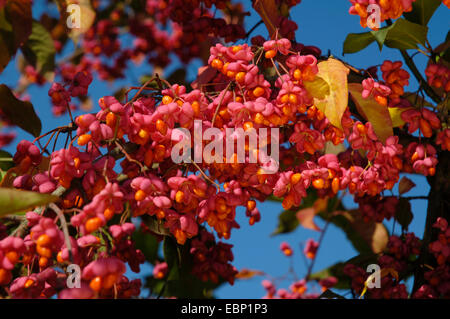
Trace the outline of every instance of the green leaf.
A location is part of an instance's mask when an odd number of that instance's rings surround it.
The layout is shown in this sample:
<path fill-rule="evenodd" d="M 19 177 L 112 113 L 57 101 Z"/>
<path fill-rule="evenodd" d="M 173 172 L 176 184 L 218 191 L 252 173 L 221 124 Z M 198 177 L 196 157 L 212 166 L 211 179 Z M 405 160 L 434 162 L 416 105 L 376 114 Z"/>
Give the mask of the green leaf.
<path fill-rule="evenodd" d="M 164 258 L 168 265 L 169 270 L 169 274 L 168 275 L 167 280 L 178 280 L 179 278 L 179 272 L 180 258 L 178 249 L 176 243 L 172 237 L 166 236 L 164 239 L 163 246 L 163 250 Z"/>
<path fill-rule="evenodd" d="M 37 21 L 33 21 L 32 28 L 32 32 L 28 40 L 22 48 L 22 52 L 29 63 L 36 67 L 38 72 L 43 75 L 54 70 L 55 62 L 55 49 L 53 40 L 50 34 L 44 26 Z"/>
<path fill-rule="evenodd" d="M 0 108 L 3 113 L 8 120 L 13 124 L 18 126 L 31 134 L 36 137 L 40 134 L 42 126 L 41 122 L 38 116 L 37 116 L 31 103 L 26 101 L 22 101 L 16 98 L 10 89 L 6 85 L 2 84 L 0 86 Z"/>
<path fill-rule="evenodd" d="M 413 9 L 411 12 L 404 13 L 404 16 L 408 21 L 426 26 L 433 15 L 442 2 L 442 0 L 417 0 L 412 3 Z"/>
<path fill-rule="evenodd" d="M 365 32 L 363 33 L 352 33 L 348 34 L 344 42 L 343 50 L 343 54 L 350 53 L 355 53 L 360 51 L 364 49 L 368 46 L 375 41 L 374 35 L 369 32 Z"/>
<path fill-rule="evenodd" d="M 9 170 L 11 168 L 14 166 L 14 163 L 12 159 L 12 155 L 10 153 L 3 150 L 0 150 L 0 170 L 5 171 Z"/>
<path fill-rule="evenodd" d="M 169 267 L 169 272 L 168 277 L 160 280 L 153 277 L 146 278 L 146 287 L 149 287 L 154 295 L 160 295 L 166 297 L 191 298 L 199 299 L 208 298 L 212 298 L 214 290 L 225 282 L 223 278 L 219 276 L 218 282 L 206 281 L 202 281 L 196 276 L 192 274 L 192 270 L 195 265 L 192 254 L 190 252 L 190 239 L 183 246 L 177 245 L 173 239 L 166 236 L 163 248 Z M 170 264 L 168 260 L 176 260 L 175 264 L 179 265 L 177 269 L 177 277 L 171 274 L 175 265 L 171 267 L 172 261 Z M 208 242 L 209 245 L 214 243 Z M 162 291 L 163 285 L 164 287 L 164 291 Z"/>
<path fill-rule="evenodd" d="M 419 44 L 425 45 L 427 37 L 428 29 L 427 27 L 404 19 L 398 19 L 394 24 L 382 28 L 376 31 L 372 31 L 364 33 L 354 34 L 349 34 L 344 43 L 344 53 L 354 53 L 360 51 L 368 46 L 374 41 L 376 41 L 381 52 L 383 45 L 390 47 L 404 50 L 409 49 L 417 49 Z"/>
<path fill-rule="evenodd" d="M 159 243 L 156 237 L 151 234 L 143 232 L 141 228 L 140 230 L 134 232 L 132 238 L 136 248 L 141 250 L 144 255 L 146 260 L 153 264 L 158 260 L 158 255 Z"/>
<path fill-rule="evenodd" d="M 194 275 L 187 271 L 180 275 L 180 280 L 172 280 L 168 281 L 166 287 L 165 291 L 164 296 L 169 297 L 201 299 L 205 298 L 210 299 L 214 297 L 213 292 L 220 286 L 226 282 L 221 278 L 218 283 L 214 283 L 210 281 L 204 282 Z"/>
<path fill-rule="evenodd" d="M 149 81 L 150 80 L 154 78 L 154 75 L 152 74 L 145 74 L 147 75 L 142 75 L 139 79 L 139 81 L 141 84 L 142 85 Z M 148 88 L 152 88 L 157 89 L 159 88 L 158 83 L 155 81 L 148 83 L 147 86 Z M 127 90 L 125 89 L 124 89 L 125 91 Z"/>
<path fill-rule="evenodd" d="M 413 219 L 413 215 L 411 209 L 411 205 L 408 199 L 404 198 L 400 198 L 396 210 L 395 218 L 399 223 L 402 227 L 402 229 L 408 230 L 408 226 L 409 226 Z"/>
<path fill-rule="evenodd" d="M 59 197 L 47 194 L 43 194 L 35 192 L 19 190 L 10 188 L 0 188 L 0 216 L 2 216 L 24 211 L 28 209 L 31 209 L 37 206 L 42 206 L 52 202 L 55 202 L 59 200 Z"/>
<path fill-rule="evenodd" d="M 311 274 L 309 278 L 317 281 L 328 278 L 332 276 L 337 278 L 338 280 L 337 284 L 332 288 L 341 289 L 350 289 L 350 282 L 348 277 L 343 273 L 343 268 L 347 264 L 343 262 L 339 262 L 329 267 L 318 272 Z"/>
<path fill-rule="evenodd" d="M 279 198 L 275 196 L 272 194 L 268 196 L 266 200 L 269 201 L 282 203 L 283 201 L 283 199 L 281 198 Z"/>
<path fill-rule="evenodd" d="M 299 222 L 296 216 L 296 211 L 294 210 L 287 210 L 282 212 L 279 216 L 279 220 L 278 225 L 276 229 L 271 235 L 272 236 L 280 234 L 289 233 L 293 231 L 299 226 Z"/>
<path fill-rule="evenodd" d="M 0 170 L 0 184 L 1 182 L 6 174 L 7 174 L 7 171 Z"/>
<path fill-rule="evenodd" d="M 394 135 L 393 130 L 393 126 L 391 116 L 387 106 L 382 106 L 371 96 L 366 99 L 363 98 L 362 95 L 363 88 L 361 84 L 357 83 L 349 83 L 349 91 L 353 101 L 355 104 L 359 113 L 368 121 L 372 124 L 375 133 L 379 139 L 383 142 L 389 137 Z"/>
<path fill-rule="evenodd" d="M 417 49 L 419 44 L 425 45 L 428 31 L 428 27 L 417 24 L 404 19 L 399 19 L 391 26 L 390 26 L 386 37 L 385 44 L 386 46 L 403 50 L 412 49 Z"/>
<path fill-rule="evenodd" d="M 339 289 L 351 289 L 351 281 L 349 277 L 343 272 L 345 265 L 350 264 L 356 265 L 364 268 L 368 264 L 372 263 L 376 263 L 377 259 L 376 255 L 372 253 L 364 254 L 358 255 L 344 262 L 339 262 L 329 267 L 317 272 L 312 274 L 310 278 L 317 281 L 333 276 L 338 279 L 337 284 L 332 288 Z"/>
<path fill-rule="evenodd" d="M 166 284 L 165 280 L 158 279 L 154 278 L 151 274 L 151 276 L 147 276 L 145 279 L 145 283 L 144 287 L 149 289 L 152 295 L 157 296 L 162 295 L 160 296 L 164 296 L 171 297 L 164 294 Z M 164 291 L 161 290 L 164 289 Z"/>
<path fill-rule="evenodd" d="M 376 31 L 372 31 L 370 32 L 374 38 L 376 40 L 379 47 L 380 51 L 382 51 L 383 46 L 387 36 L 390 29 L 390 27 L 385 27 Z"/>
<path fill-rule="evenodd" d="M 170 236 L 171 235 L 170 231 L 166 228 L 165 228 L 163 223 L 159 220 L 155 218 L 147 218 L 149 219 L 145 219 L 145 223 L 148 228 L 154 233 L 158 235 L 166 236 Z"/>
<path fill-rule="evenodd" d="M 389 235 L 386 228 L 382 223 L 368 222 L 364 221 L 361 213 L 357 210 L 353 210 L 349 211 L 338 211 L 330 213 L 319 213 L 318 216 L 326 220 L 330 220 L 332 224 L 343 230 L 349 240 L 357 251 L 361 253 L 379 253 L 383 251 L 387 244 Z"/>

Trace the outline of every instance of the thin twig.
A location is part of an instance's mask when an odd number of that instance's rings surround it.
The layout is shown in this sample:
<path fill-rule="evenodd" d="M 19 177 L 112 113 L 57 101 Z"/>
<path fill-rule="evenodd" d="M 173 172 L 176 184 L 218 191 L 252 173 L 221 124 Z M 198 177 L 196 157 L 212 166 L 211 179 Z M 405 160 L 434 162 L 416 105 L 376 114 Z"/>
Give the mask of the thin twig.
<path fill-rule="evenodd" d="M 115 143 L 119 149 L 120 149 L 130 163 L 131 162 L 136 163 L 141 169 L 141 171 L 144 171 L 144 166 L 138 161 L 132 158 L 131 157 L 120 143 L 116 140 Z"/>
<path fill-rule="evenodd" d="M 411 200 L 428 200 L 428 196 L 412 196 L 408 197 L 403 197 L 403 198 Z"/>
<path fill-rule="evenodd" d="M 53 131 L 49 139 L 45 145 L 42 149 L 41 155 L 42 154 L 46 151 L 46 150 L 49 144 L 53 138 L 56 133 L 56 131 Z M 38 141 L 39 143 L 39 140 Z"/>
<path fill-rule="evenodd" d="M 215 182 L 209 177 L 207 176 L 203 170 L 199 167 L 197 163 L 195 163 L 191 158 L 191 164 L 193 164 L 200 172 L 209 182 L 213 184 L 220 190 L 220 185 L 219 185 Z"/>
<path fill-rule="evenodd" d="M 246 41 L 247 40 L 253 31 L 259 26 L 263 23 L 263 20 L 261 20 L 255 24 L 247 33 L 245 37 Z"/>
<path fill-rule="evenodd" d="M 283 77 L 282 76 L 277 67 L 273 58 L 270 59 L 274 67 L 276 72 L 280 79 L 281 79 L 282 83 L 284 83 Z"/>
<path fill-rule="evenodd" d="M 232 82 L 229 82 L 222 95 L 218 105 L 216 108 L 215 112 L 212 119 L 212 123 L 211 125 L 213 128 L 214 124 L 214 123 L 219 111 L 219 109 L 229 88 L 230 88 Z"/>
<path fill-rule="evenodd" d="M 312 273 L 313 267 L 317 258 L 318 252 L 319 249 L 322 243 L 327 229 L 331 222 L 331 218 L 327 218 L 326 223 L 322 231 L 318 241 L 318 248 L 315 255 L 310 264 L 308 269 L 307 274 L 305 277 L 306 281 L 309 281 L 309 279 Z M 344 190 L 341 195 L 336 202 L 333 208 L 332 207 L 332 212 L 336 211 L 338 207 L 346 193 Z"/>
<path fill-rule="evenodd" d="M 328 219 L 322 231 L 318 241 L 318 248 L 315 255 L 314 254 L 314 258 L 312 259 L 308 269 L 307 274 L 305 277 L 306 281 L 309 281 L 309 279 L 312 273 L 313 267 L 317 258 L 318 252 L 324 238 L 324 236 L 328 227 L 330 223 L 330 220 Z"/>
<path fill-rule="evenodd" d="M 154 78 L 149 79 L 151 80 L 146 81 L 142 87 L 140 87 L 140 89 L 134 96 L 130 102 L 126 102 L 128 103 L 126 104 L 134 102 L 146 87 L 147 85 L 156 80 L 155 76 Z M 128 92 L 127 93 L 128 95 Z"/>
<path fill-rule="evenodd" d="M 74 125 L 74 121 L 70 107 L 70 106 L 67 102 L 67 108 L 72 125 L 73 123 Z"/>
<path fill-rule="evenodd" d="M 69 235 L 67 223 L 63 212 L 58 206 L 53 203 L 50 203 L 49 206 L 58 216 L 60 220 L 64 235 L 66 246 L 68 248 L 69 254 L 69 258 L 70 262 L 73 262 L 72 253 L 72 248 Z"/>

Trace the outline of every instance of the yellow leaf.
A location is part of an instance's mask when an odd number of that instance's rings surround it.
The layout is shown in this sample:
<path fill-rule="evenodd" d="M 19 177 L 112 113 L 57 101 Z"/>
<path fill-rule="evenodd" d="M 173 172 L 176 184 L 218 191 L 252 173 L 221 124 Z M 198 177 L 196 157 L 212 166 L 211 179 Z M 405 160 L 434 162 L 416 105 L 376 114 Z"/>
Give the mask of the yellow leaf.
<path fill-rule="evenodd" d="M 330 86 L 322 77 L 318 76 L 317 75 L 313 81 L 306 81 L 303 83 L 305 87 L 311 96 L 320 100 L 326 98 L 326 96 L 330 94 Z"/>
<path fill-rule="evenodd" d="M 52 202 L 55 202 L 59 200 L 58 196 L 47 194 L 42 194 L 37 192 L 25 191 L 12 188 L 0 188 L 0 216 L 12 214 L 19 212 L 25 211 L 36 206 L 42 206 Z"/>
<path fill-rule="evenodd" d="M 402 127 L 405 123 L 401 117 L 401 115 L 402 113 L 411 108 L 404 108 L 394 107 L 390 107 L 392 108 L 388 108 L 392 122 L 392 126 L 395 127 Z"/>
<path fill-rule="evenodd" d="M 80 28 L 73 28 L 69 35 L 72 40 L 76 43 L 78 42 L 80 36 L 88 31 L 91 27 L 95 20 L 96 13 L 92 7 L 90 0 L 66 0 L 66 5 L 68 6 L 72 4 L 76 4 L 79 5 L 80 11 L 79 9 L 80 15 Z"/>
<path fill-rule="evenodd" d="M 361 84 L 357 83 L 350 83 L 348 87 L 352 98 L 357 108 L 359 113 L 368 121 L 372 124 L 374 131 L 380 141 L 385 142 L 387 138 L 393 135 L 393 126 L 390 112 L 387 106 L 383 106 L 378 103 L 374 98 L 370 97 L 366 99 L 363 98 L 362 95 L 363 88 Z"/>
<path fill-rule="evenodd" d="M 305 87 L 314 99 L 314 105 L 321 110 L 333 125 L 342 129 L 341 122 L 342 117 L 348 105 L 348 82 L 347 77 L 350 70 L 341 62 L 330 57 L 328 60 L 318 63 L 319 72 L 314 81 L 304 83 Z"/>

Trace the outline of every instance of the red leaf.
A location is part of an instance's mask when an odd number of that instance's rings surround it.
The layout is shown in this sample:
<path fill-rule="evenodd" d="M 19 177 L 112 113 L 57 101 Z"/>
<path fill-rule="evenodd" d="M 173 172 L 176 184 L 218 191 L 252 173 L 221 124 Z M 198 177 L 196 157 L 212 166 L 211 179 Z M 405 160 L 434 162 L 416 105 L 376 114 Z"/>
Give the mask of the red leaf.
<path fill-rule="evenodd" d="M 314 219 L 314 218 L 316 214 L 317 213 L 315 208 L 313 207 L 303 209 L 299 210 L 296 214 L 297 219 L 298 219 L 300 224 L 304 227 L 311 230 L 320 231 L 320 228 L 315 224 Z"/>
<path fill-rule="evenodd" d="M 409 191 L 416 186 L 416 184 L 406 177 L 404 177 L 400 180 L 399 185 L 399 194 L 401 195 L 408 192 Z"/>
<path fill-rule="evenodd" d="M 271 38 L 274 38 L 276 31 L 277 27 L 277 23 L 280 16 L 279 12 L 278 7 L 275 0 L 256 0 L 253 5 L 254 8 L 258 13 L 261 17 L 269 32 Z"/>
<path fill-rule="evenodd" d="M 8 18 L 11 23 L 13 28 L 14 38 L 14 45 L 15 49 L 24 44 L 30 35 L 32 31 L 32 24 L 31 1 L 29 0 L 9 0 L 6 5 L 6 10 Z"/>
<path fill-rule="evenodd" d="M 31 134 L 36 137 L 40 134 L 42 125 L 40 119 L 36 114 L 32 104 L 27 101 L 23 101 L 17 98 L 8 86 L 1 84 L 0 87 L 0 109 L 5 117 L 13 124 L 18 126 Z"/>
<path fill-rule="evenodd" d="M 195 89 L 201 89 L 202 86 L 210 82 L 217 74 L 217 70 L 209 66 L 203 66 L 198 69 L 198 75 L 197 79 L 193 82 L 192 81 L 191 87 Z"/>

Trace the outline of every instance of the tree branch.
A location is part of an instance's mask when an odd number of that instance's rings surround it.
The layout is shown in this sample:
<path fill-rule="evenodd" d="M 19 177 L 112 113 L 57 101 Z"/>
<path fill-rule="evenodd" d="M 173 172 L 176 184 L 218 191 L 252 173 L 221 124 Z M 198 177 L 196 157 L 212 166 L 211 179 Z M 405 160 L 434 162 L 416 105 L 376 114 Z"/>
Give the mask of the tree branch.
<path fill-rule="evenodd" d="M 407 52 L 404 50 L 399 50 L 409 68 L 416 78 L 419 83 L 420 86 L 422 86 L 427 95 L 436 103 L 439 104 L 441 101 L 441 99 L 437 93 L 429 86 L 427 81 L 425 80 L 420 72 L 417 68 L 414 62 Z"/>
<path fill-rule="evenodd" d="M 437 93 L 435 92 L 424 78 L 420 72 L 417 68 L 413 60 L 406 51 L 407 50 L 403 50 L 399 49 L 400 52 L 405 62 L 419 83 L 419 84 L 433 101 L 438 104 L 441 102 L 441 99 Z M 387 20 L 386 21 L 387 25 L 391 26 L 393 22 L 389 19 Z"/>
<path fill-rule="evenodd" d="M 431 188 L 428 197 L 428 205 L 426 222 L 421 251 L 417 261 L 417 267 L 414 273 L 414 284 L 412 294 L 414 294 L 425 282 L 424 274 L 427 270 L 424 265 L 435 265 L 436 263 L 434 256 L 429 252 L 429 244 L 438 239 L 439 230 L 432 226 L 436 221 L 438 217 L 442 217 L 450 221 L 450 207 L 449 203 L 450 193 L 450 174 L 447 169 L 450 165 L 450 153 L 445 151 L 439 153 L 438 159 L 439 161 L 436 170 L 435 176 L 430 176 L 427 178 Z"/>

